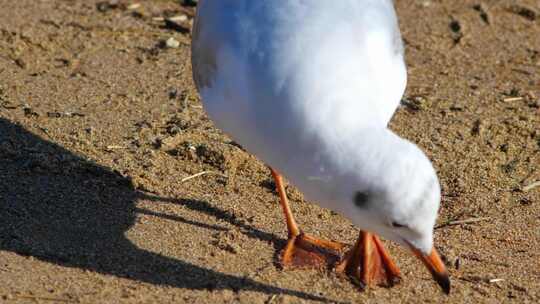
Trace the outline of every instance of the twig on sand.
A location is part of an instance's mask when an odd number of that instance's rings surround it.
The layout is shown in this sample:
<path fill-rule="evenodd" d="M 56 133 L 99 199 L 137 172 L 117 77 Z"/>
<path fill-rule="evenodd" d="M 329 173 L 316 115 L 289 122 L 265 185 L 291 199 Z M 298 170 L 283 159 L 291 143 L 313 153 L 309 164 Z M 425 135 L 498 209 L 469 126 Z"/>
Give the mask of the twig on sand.
<path fill-rule="evenodd" d="M 121 149 L 125 149 L 125 147 L 118 145 L 108 145 L 107 147 L 106 145 L 106 150 L 109 151 L 111 151 Z"/>
<path fill-rule="evenodd" d="M 448 221 L 439 225 L 434 228 L 437 229 L 438 229 L 449 226 L 453 226 L 457 225 L 474 223 L 482 221 L 485 221 L 491 219 L 488 217 L 483 217 L 479 218 L 471 218 L 462 220 Z"/>
<path fill-rule="evenodd" d="M 502 101 L 506 102 L 510 102 L 521 101 L 525 98 L 521 97 L 508 97 L 510 98 L 506 98 Z"/>
<path fill-rule="evenodd" d="M 47 297 L 42 296 L 22 295 L 17 295 L 14 297 L 21 299 L 27 299 L 39 301 L 40 300 L 45 301 L 60 302 L 73 303 L 77 303 L 80 301 L 75 300 L 59 298 Z"/>
<path fill-rule="evenodd" d="M 218 172 L 210 171 L 204 171 L 200 172 L 190 176 L 188 176 L 182 179 L 181 180 L 180 182 L 182 183 L 190 180 L 204 175 L 211 174 L 221 176 L 225 178 L 228 178 L 228 176 L 224 174 Z"/>
<path fill-rule="evenodd" d="M 276 298 L 277 298 L 277 294 L 275 294 L 271 296 L 265 303 L 266 304 L 270 304 L 274 303 Z"/>
<path fill-rule="evenodd" d="M 523 187 L 523 191 L 526 192 L 527 192 L 533 189 L 534 188 L 539 187 L 540 185 L 540 181 L 537 181 L 527 186 Z"/>

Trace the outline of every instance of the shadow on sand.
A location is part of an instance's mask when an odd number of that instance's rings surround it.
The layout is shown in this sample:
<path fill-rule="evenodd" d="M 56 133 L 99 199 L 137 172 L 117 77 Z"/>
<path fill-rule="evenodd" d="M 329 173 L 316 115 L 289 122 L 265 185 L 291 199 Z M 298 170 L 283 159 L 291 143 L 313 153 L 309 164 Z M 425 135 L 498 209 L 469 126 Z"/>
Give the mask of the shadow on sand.
<path fill-rule="evenodd" d="M 0 249 L 38 258 L 44 261 L 70 267 L 76 267 L 148 283 L 190 289 L 229 289 L 234 291 L 249 290 L 269 294 L 286 294 L 304 299 L 325 302 L 330 300 L 302 292 L 276 287 L 249 279 L 222 273 L 138 248 L 123 235 L 133 225 L 137 215 L 136 200 L 140 198 L 183 204 L 194 210 L 207 213 L 241 227 L 258 238 L 270 239 L 274 236 L 246 225 L 206 202 L 189 200 L 162 198 L 145 194 L 134 189 L 131 181 L 110 169 L 94 163 L 38 136 L 7 120 L 0 118 Z M 174 218 L 180 223 L 219 229 L 210 225 L 181 218 Z"/>

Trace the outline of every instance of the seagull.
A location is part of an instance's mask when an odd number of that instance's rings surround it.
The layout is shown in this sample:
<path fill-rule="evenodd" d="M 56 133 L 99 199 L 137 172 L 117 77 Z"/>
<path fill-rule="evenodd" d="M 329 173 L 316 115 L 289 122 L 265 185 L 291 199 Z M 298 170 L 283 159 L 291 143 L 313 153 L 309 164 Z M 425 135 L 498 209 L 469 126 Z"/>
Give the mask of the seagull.
<path fill-rule="evenodd" d="M 388 124 L 396 109 L 405 90 L 407 77 L 403 44 L 392 0 L 356 0 L 322 1 L 294 0 L 278 1 L 230 0 L 200 0 L 195 18 L 192 41 L 192 58 L 193 77 L 207 114 L 216 125 L 243 147 L 268 165 L 275 182 L 288 229 L 288 241 L 280 257 L 283 267 L 319 267 L 326 263 L 362 286 L 391 286 L 400 281 L 400 271 L 384 247 L 379 236 L 408 248 L 426 267 L 445 293 L 450 291 L 449 274 L 433 244 L 433 231 L 440 202 L 440 185 L 435 171 L 429 159 L 417 146 L 388 129 Z M 352 248 L 344 254 L 345 244 L 318 238 L 303 232 L 296 223 L 285 192 L 283 176 L 303 193 L 308 200 L 342 215 L 360 229 L 360 235 Z"/>

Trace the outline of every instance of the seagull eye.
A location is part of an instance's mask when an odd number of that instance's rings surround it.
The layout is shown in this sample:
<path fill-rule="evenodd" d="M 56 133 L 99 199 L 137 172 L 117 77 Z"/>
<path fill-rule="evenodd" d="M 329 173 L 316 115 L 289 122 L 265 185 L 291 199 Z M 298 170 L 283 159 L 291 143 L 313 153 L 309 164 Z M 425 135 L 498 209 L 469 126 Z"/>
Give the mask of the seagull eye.
<path fill-rule="evenodd" d="M 397 228 L 403 228 L 407 227 L 406 225 L 395 222 L 393 222 L 391 223 L 392 227 Z"/>

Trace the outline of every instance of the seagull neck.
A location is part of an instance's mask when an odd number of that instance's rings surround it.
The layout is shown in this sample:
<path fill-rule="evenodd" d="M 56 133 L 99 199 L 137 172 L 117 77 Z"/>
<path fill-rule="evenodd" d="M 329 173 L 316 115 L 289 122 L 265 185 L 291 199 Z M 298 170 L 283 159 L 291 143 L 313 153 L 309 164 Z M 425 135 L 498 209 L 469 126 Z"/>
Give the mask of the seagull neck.
<path fill-rule="evenodd" d="M 381 162 L 385 162 L 390 160 L 397 155 L 402 148 L 405 141 L 387 128 L 383 127 L 371 127 L 357 130 L 348 134 L 344 134 L 340 136 L 336 136 L 334 141 L 329 143 L 325 150 L 327 153 L 327 161 L 331 162 L 330 166 L 335 166 L 341 170 L 348 171 L 347 168 L 355 170 L 365 168 L 371 166 L 379 166 Z"/>
<path fill-rule="evenodd" d="M 344 210 L 336 210 L 332 202 L 346 200 L 358 189 L 365 188 L 381 180 L 382 168 L 395 166 L 396 159 L 407 146 L 407 142 L 386 128 L 367 128 L 354 133 L 345 134 L 338 136 L 325 137 L 314 141 L 310 147 L 304 146 L 300 152 L 297 157 L 288 159 L 285 172 L 287 177 L 305 194 L 308 199 L 317 200 L 321 206 L 333 209 L 338 213 Z"/>
<path fill-rule="evenodd" d="M 318 140 L 311 141 L 310 145 L 301 147 L 303 148 L 295 154 L 299 157 L 290 158 L 288 166 L 298 168 L 293 171 L 306 175 L 323 177 L 335 177 L 352 174 L 360 170 L 365 173 L 364 175 L 367 180 L 375 177 L 371 175 L 379 171 L 377 168 L 390 162 L 404 149 L 406 141 L 398 136 L 390 130 L 384 127 L 374 127 L 361 129 L 345 134 L 327 134 L 318 138 Z"/>

